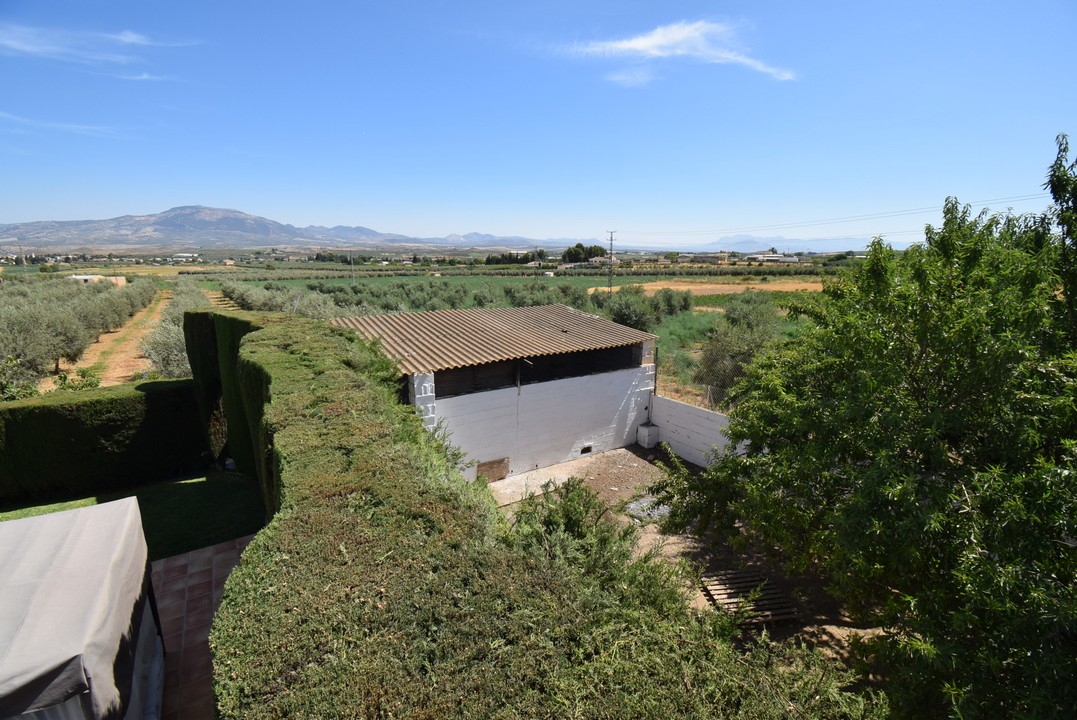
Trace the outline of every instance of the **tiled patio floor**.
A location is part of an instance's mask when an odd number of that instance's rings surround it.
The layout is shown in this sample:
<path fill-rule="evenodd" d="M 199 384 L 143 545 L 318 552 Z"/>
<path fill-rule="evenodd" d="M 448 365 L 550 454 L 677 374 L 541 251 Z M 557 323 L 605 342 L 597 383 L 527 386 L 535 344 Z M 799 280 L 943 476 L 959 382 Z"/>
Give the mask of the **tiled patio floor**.
<path fill-rule="evenodd" d="M 238 564 L 240 554 L 253 536 L 242 538 L 156 561 L 152 565 L 152 580 L 163 632 L 166 655 L 166 672 L 162 713 L 163 720 L 200 720 L 213 718 L 214 707 L 211 675 L 212 667 L 208 641 L 208 635 L 214 613 L 219 604 L 225 581 L 231 570 Z"/>

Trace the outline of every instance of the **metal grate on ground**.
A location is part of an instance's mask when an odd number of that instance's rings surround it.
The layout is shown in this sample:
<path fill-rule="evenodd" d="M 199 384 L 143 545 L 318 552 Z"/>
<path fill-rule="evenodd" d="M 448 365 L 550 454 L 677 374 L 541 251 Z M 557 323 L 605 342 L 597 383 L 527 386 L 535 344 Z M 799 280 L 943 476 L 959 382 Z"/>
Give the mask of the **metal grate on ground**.
<path fill-rule="evenodd" d="M 705 573 L 702 577 L 702 586 L 707 599 L 717 608 L 733 613 L 746 607 L 748 613 L 741 624 L 770 622 L 795 619 L 798 615 L 798 609 L 788 594 L 760 572 L 753 570 L 730 570 Z"/>

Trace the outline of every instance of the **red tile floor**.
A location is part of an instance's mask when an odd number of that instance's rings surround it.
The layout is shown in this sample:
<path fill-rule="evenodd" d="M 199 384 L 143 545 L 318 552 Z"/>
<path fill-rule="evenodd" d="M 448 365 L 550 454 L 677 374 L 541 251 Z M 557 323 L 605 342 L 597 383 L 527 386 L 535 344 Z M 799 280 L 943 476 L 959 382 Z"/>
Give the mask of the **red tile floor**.
<path fill-rule="evenodd" d="M 238 564 L 240 554 L 253 535 L 152 562 L 152 580 L 161 623 L 166 654 L 166 669 L 162 715 L 162 720 L 209 720 L 213 718 L 212 668 L 208 637 L 213 615 L 219 604 L 225 581 L 233 568 Z"/>

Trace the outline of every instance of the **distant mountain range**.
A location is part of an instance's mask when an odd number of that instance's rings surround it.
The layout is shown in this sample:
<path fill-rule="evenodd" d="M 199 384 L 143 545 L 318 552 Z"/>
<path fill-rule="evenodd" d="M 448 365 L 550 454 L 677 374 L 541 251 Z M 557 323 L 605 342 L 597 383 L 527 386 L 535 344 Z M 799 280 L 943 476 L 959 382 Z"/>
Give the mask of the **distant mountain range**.
<path fill-rule="evenodd" d="M 300 228 L 238 211 L 200 206 L 181 206 L 157 214 L 119 217 L 105 220 L 45 221 L 0 225 L 0 246 L 9 250 L 20 247 L 26 251 L 67 252 L 91 249 L 134 252 L 165 250 L 172 252 L 181 250 L 278 248 L 283 250 L 306 251 L 317 249 L 351 248 L 412 250 L 463 249 L 501 250 L 567 247 L 576 243 L 595 244 L 597 239 L 534 239 L 517 236 L 498 236 L 474 232 L 437 238 L 421 238 L 382 232 L 359 226 L 309 226 Z M 682 251 L 711 252 L 722 250 L 749 252 L 774 247 L 781 251 L 828 251 L 863 248 L 868 240 L 813 241 L 793 241 L 783 238 L 758 238 L 750 236 L 735 236 L 699 246 L 675 248 Z M 630 248 L 620 245 L 620 249 L 656 249 L 641 245 Z"/>

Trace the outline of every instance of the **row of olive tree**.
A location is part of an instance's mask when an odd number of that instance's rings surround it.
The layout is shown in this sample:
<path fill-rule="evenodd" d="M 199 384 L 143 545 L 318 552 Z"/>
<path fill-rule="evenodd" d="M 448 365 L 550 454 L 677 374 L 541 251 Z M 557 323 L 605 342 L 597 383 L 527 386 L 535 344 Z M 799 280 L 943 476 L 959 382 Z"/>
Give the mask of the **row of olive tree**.
<path fill-rule="evenodd" d="M 0 360 L 0 398 L 11 399 L 33 394 L 37 381 L 51 371 L 59 372 L 59 360 L 76 361 L 100 333 L 118 328 L 134 313 L 148 304 L 155 294 L 155 287 L 150 280 L 134 280 L 119 288 L 108 282 L 98 282 L 85 285 L 61 278 L 42 278 L 20 282 L 9 279 L 0 286 Z"/>
<path fill-rule="evenodd" d="M 183 316 L 186 311 L 209 304 L 207 297 L 192 280 L 181 279 L 176 282 L 172 291 L 172 295 L 164 309 L 158 322 L 142 341 L 141 348 L 144 355 L 151 361 L 154 373 L 162 377 L 169 378 L 190 377 L 192 373 L 187 354 L 183 328 Z"/>
<path fill-rule="evenodd" d="M 699 476 L 673 471 L 660 490 L 674 508 L 676 525 L 701 523 L 759 539 L 795 569 L 822 569 L 851 610 L 887 630 L 868 646 L 889 674 L 888 693 L 905 716 L 1006 717 L 1070 717 L 1077 706 L 1077 413 L 1077 173 L 1068 160 L 1066 139 L 1062 136 L 1048 184 L 1056 203 L 1048 213 L 1031 216 L 973 216 L 953 199 L 947 201 L 941 228 L 928 227 L 925 242 L 898 254 L 876 239 L 864 264 L 828 286 L 822 302 L 799 308 L 815 322 L 797 339 L 762 354 L 732 393 L 728 448 Z"/>
<path fill-rule="evenodd" d="M 553 304 L 563 304 L 583 311 L 604 313 L 616 322 L 647 331 L 652 330 L 665 316 L 692 310 L 692 298 L 690 292 L 662 289 L 652 297 L 647 297 L 642 286 L 629 284 L 611 295 L 601 290 L 589 294 L 585 288 L 567 283 L 554 284 L 538 281 L 522 281 L 505 285 L 498 289 L 485 285 L 474 287 L 442 281 L 396 282 L 383 286 L 359 282 L 348 285 L 313 282 L 307 284 L 307 291 L 274 283 L 258 286 L 239 283 L 222 283 L 222 293 L 243 309 L 277 311 L 320 318 L 367 315 L 381 312 L 438 310 L 477 307 L 522 307 Z"/>

